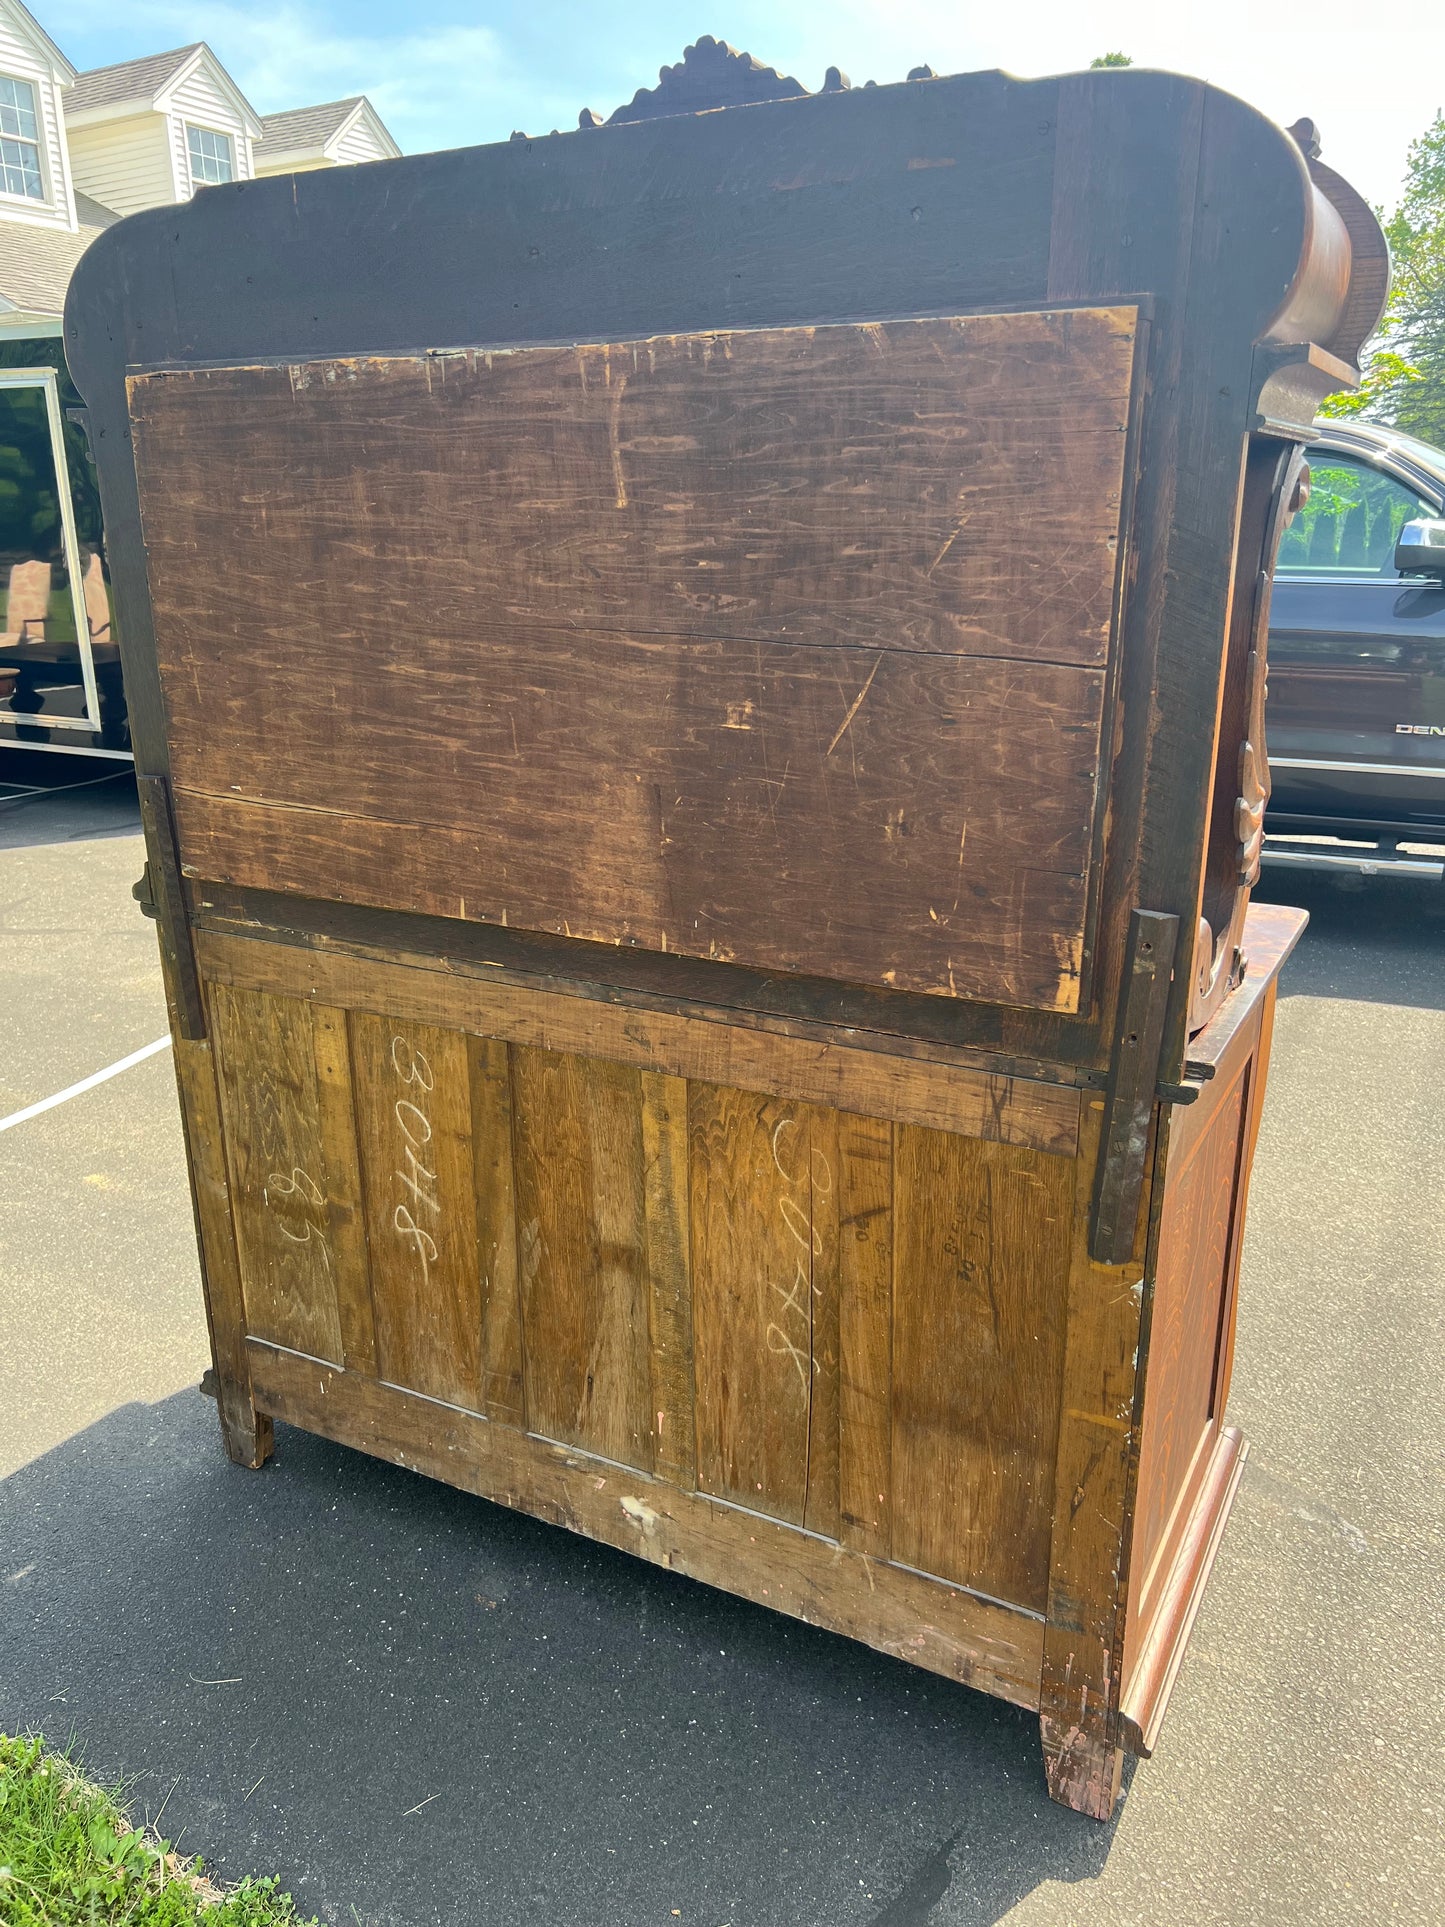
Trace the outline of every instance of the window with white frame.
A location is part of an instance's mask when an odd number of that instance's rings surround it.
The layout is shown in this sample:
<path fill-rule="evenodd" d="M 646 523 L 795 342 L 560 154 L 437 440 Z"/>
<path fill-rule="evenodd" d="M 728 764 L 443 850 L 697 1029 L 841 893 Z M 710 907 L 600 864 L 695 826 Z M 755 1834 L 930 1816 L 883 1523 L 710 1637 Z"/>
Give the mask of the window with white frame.
<path fill-rule="evenodd" d="M 30 82 L 9 75 L 0 75 L 0 190 L 9 195 L 42 201 L 47 198 L 40 160 L 38 119 L 35 89 Z"/>
<path fill-rule="evenodd" d="M 235 178 L 233 141 L 230 136 L 222 132 L 188 123 L 186 129 L 192 186 L 230 182 Z"/>

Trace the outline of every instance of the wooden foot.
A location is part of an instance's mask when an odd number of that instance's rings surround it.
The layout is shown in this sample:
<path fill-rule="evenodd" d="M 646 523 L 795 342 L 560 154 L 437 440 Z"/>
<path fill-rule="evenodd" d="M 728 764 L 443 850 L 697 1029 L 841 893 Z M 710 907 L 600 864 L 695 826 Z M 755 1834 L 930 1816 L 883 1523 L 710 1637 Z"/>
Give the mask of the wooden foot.
<path fill-rule="evenodd" d="M 236 1464 L 253 1469 L 259 1469 L 272 1454 L 274 1429 L 271 1417 L 256 1410 L 245 1386 L 219 1379 L 217 1386 L 217 1401 L 223 1442 L 229 1458 Z"/>
<path fill-rule="evenodd" d="M 1045 1714 L 1040 1721 L 1045 1771 L 1051 1799 L 1101 1822 L 1110 1820 L 1119 1794 L 1125 1753 L 1123 1748 L 1105 1743 L 1100 1737 L 1076 1726 L 1067 1727 Z"/>

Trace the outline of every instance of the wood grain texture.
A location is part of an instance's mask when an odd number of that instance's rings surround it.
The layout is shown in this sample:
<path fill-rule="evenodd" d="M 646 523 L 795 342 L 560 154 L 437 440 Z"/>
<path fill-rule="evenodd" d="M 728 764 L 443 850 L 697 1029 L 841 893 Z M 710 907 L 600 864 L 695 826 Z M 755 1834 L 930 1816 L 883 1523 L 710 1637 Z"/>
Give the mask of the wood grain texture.
<path fill-rule="evenodd" d="M 651 1470 L 655 1460 L 655 1426 L 649 1351 L 651 1288 L 640 1073 L 612 1064 L 519 1047 L 512 1051 L 519 1264 L 529 1428 L 557 1441 L 578 1445 L 617 1462 Z"/>
<path fill-rule="evenodd" d="M 1141 1428 L 1138 1491 L 1131 1552 L 1131 1585 L 1137 1568 L 1139 1610 L 1146 1619 L 1164 1573 L 1158 1569 L 1177 1509 L 1188 1507 L 1212 1442 L 1215 1386 L 1232 1249 L 1235 1209 L 1249 1081 L 1247 1065 L 1220 1091 L 1174 1115 L 1171 1125 L 1147 1342 L 1147 1388 Z"/>
<path fill-rule="evenodd" d="M 1037 1704 L 1042 1627 L 1037 1619 L 923 1576 L 888 1567 L 821 1540 L 569 1448 L 532 1438 L 389 1385 L 330 1370 L 254 1341 L 247 1347 L 258 1399 L 265 1412 L 377 1456 L 733 1592 L 812 1624 L 826 1626 L 922 1667 L 1029 1707 Z"/>
<path fill-rule="evenodd" d="M 1102 665 L 1111 623 L 1136 319 L 1132 306 L 677 336 L 563 348 L 540 347 L 136 375 L 129 384 L 159 632 L 186 651 L 226 601 L 273 611 L 276 629 L 294 645 L 298 611 L 274 604 L 277 573 L 320 587 L 341 631 L 357 611 L 401 634 L 466 633 L 499 621 L 735 640 L 827 643 Z"/>
<path fill-rule="evenodd" d="M 1096 793 L 1102 677 L 1098 671 L 911 654 L 586 635 L 431 638 L 425 674 L 409 641 L 388 666 L 371 660 L 359 633 L 348 642 L 327 625 L 324 650 L 310 662 L 301 642 L 266 663 L 247 642 L 177 681 L 176 813 L 187 875 L 887 986 L 1069 1012 L 1077 1007 L 1084 955 L 1086 882 Z"/>
<path fill-rule="evenodd" d="M 805 1521 L 809 1493 L 811 1428 L 816 1416 L 815 1308 L 818 1297 L 837 1290 L 826 1270 L 833 1210 L 832 1114 L 810 1107 L 703 1084 L 689 1087 L 693 1302 L 699 1488 L 800 1525 Z M 831 1509 L 836 1517 L 836 1451 L 833 1447 Z"/>
<path fill-rule="evenodd" d="M 450 970 L 442 960 L 415 955 L 385 960 L 201 929 L 195 939 L 207 976 L 217 982 L 398 1016 L 545 1049 L 606 1057 L 629 1066 L 937 1128 L 1068 1156 L 1077 1144 L 1080 1092 L 1072 1084 L 994 1074 L 966 1065 L 754 1029 L 731 1021 L 726 1007 L 688 1016 L 611 1003 L 592 996 L 562 994 Z"/>
<path fill-rule="evenodd" d="M 273 1429 L 269 1416 L 260 1413 L 253 1404 L 245 1309 L 212 1044 L 182 1036 L 169 959 L 162 945 L 161 958 L 173 1038 L 173 1059 L 178 1087 L 209 1340 L 216 1379 L 218 1411 L 223 1443 L 232 1462 L 251 1468 L 259 1468 L 272 1453 Z"/>
<path fill-rule="evenodd" d="M 459 1033 L 388 1017 L 353 1012 L 349 1021 L 379 1371 L 388 1380 L 475 1411 L 483 1410 L 481 1349 L 482 1299 L 472 1127 L 472 1087 L 466 1038 Z"/>
<path fill-rule="evenodd" d="M 1066 1013 L 1078 1009 L 1099 781 L 1100 720 L 1115 590 L 1135 323 L 1132 308 L 742 333 L 611 347 L 138 376 L 132 386 L 183 861 L 197 876 L 910 990 Z"/>
<path fill-rule="evenodd" d="M 511 1067 L 508 1047 L 495 1038 L 467 1039 L 481 1304 L 481 1377 L 483 1409 L 489 1418 L 518 1426 L 526 1424 L 515 1210 L 514 1136 Z"/>
<path fill-rule="evenodd" d="M 1074 1170 L 1062 1161 L 965 1138 L 899 1127 L 895 1146 L 895 1238 L 892 1352 L 892 1555 L 904 1563 L 1043 1612 L 1047 1600 L 1050 1528 L 1072 1227 Z"/>
<path fill-rule="evenodd" d="M 652 1384 L 651 1415 L 654 1420 L 654 1470 L 685 1490 L 696 1484 L 696 1445 L 689 1183 L 688 1092 L 682 1078 L 649 1072 L 640 1074 L 644 1204 L 648 1262 L 648 1338 Z"/>
<path fill-rule="evenodd" d="M 844 1545 L 884 1560 L 891 1554 L 892 1325 L 894 1277 L 894 1129 L 883 1120 L 839 1114 L 837 1123 L 839 1367 L 839 1537 Z"/>
<path fill-rule="evenodd" d="M 1137 1369 L 1149 1210 L 1141 1211 L 1133 1254 L 1123 1267 L 1098 1263 L 1090 1257 L 1090 1197 L 1102 1146 L 1104 1104 L 1102 1098 L 1085 1104 L 1075 1187 L 1049 1569 L 1040 1716 L 1046 1775 L 1052 1797 L 1100 1820 L 1109 1818 L 1118 1795 L 1123 1760 L 1117 1705 L 1125 1613 L 1127 1518 L 1140 1382 Z"/>
<path fill-rule="evenodd" d="M 213 986 L 209 1005 L 215 1026 L 235 1222 L 248 1332 L 337 1365 L 344 1361 L 337 1281 L 343 1258 L 334 1245 L 331 1226 L 333 1181 L 350 1183 L 337 1199 L 342 1212 L 354 1216 L 357 1207 L 356 1170 L 330 1171 L 322 1139 L 314 1012 L 306 1003 Z"/>

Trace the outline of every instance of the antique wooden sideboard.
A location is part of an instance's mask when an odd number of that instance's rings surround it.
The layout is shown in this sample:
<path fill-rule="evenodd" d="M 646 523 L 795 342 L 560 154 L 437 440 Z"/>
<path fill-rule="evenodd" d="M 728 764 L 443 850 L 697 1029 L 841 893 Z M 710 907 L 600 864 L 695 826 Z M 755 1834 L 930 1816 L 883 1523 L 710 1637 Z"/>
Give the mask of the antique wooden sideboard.
<path fill-rule="evenodd" d="M 65 327 L 101 484 L 194 1192 L 223 1438 L 238 1463 L 261 1465 L 281 1417 L 1037 1709 L 1054 1797 L 1105 1818 L 1126 1751 L 1150 1751 L 1243 1461 L 1225 1416 L 1242 1223 L 1278 970 L 1304 919 L 1249 905 L 1268 781 L 1262 732 L 1268 578 L 1319 398 L 1350 383 L 1388 281 L 1380 229 L 1313 140 L 1187 78 L 1113 70 L 1024 83 L 996 72 L 819 93 L 706 40 L 626 108 L 568 134 L 212 189 L 108 230 L 76 275 Z"/>

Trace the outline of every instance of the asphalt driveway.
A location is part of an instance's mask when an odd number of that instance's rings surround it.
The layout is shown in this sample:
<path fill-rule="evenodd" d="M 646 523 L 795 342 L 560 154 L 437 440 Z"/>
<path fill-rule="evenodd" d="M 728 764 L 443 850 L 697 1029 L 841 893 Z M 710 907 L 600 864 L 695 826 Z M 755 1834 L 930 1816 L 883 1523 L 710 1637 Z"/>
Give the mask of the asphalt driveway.
<path fill-rule="evenodd" d="M 1243 1487 L 1155 1760 L 1137 1768 L 1115 1824 L 1102 1829 L 1047 1803 L 1034 1720 L 964 1689 L 425 1480 L 280 1427 L 275 1464 L 256 1475 L 229 1466 L 197 1384 L 207 1353 L 168 1051 L 0 1134 L 0 1726 L 76 1738 L 96 1771 L 134 1775 L 137 1802 L 225 1879 L 271 1869 L 330 1927 L 725 1927 L 1043 1927 L 1439 1922 L 1445 1875 L 1445 1478 L 1439 1415 L 1445 1362 L 1445 892 L 1416 884 L 1288 878 L 1270 894 L 1310 907 L 1315 922 L 1283 981 L 1272 1081 L 1252 1193 L 1232 1413 L 1254 1442 Z M 0 969 L 5 1011 L 1 1118 L 159 1039 L 165 1028 L 152 932 L 128 894 L 142 862 L 132 790 L 124 779 L 0 809 Z"/>

